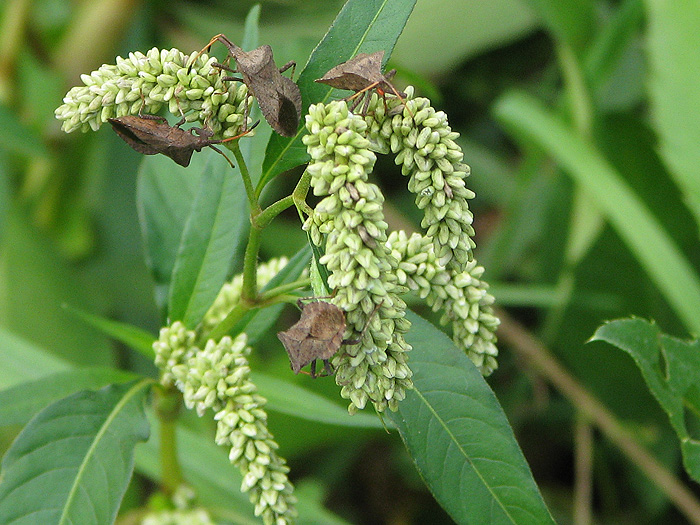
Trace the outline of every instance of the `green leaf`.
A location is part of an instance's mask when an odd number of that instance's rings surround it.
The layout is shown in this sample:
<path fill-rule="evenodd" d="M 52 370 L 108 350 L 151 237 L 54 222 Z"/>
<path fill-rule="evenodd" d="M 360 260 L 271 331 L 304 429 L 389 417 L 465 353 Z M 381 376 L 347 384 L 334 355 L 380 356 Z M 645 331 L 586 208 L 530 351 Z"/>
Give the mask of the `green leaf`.
<path fill-rule="evenodd" d="M 283 302 L 263 309 L 255 311 L 252 317 L 241 331 L 245 331 L 248 336 L 248 342 L 252 347 L 263 336 L 269 332 L 279 317 L 285 305 Z M 307 244 L 294 255 L 280 272 L 271 279 L 262 289 L 263 292 L 284 284 L 293 282 L 298 279 L 304 270 L 309 265 L 310 253 L 310 249 Z"/>
<path fill-rule="evenodd" d="M 16 335 L 4 328 L 0 326 L 0 383 L 0 390 L 27 381 L 39 378 L 49 374 L 70 369 L 71 365 L 66 361 Z"/>
<path fill-rule="evenodd" d="M 336 18 L 328 32 L 312 53 L 297 82 L 302 93 L 303 104 L 302 115 L 306 114 L 310 104 L 329 100 L 334 90 L 328 86 L 314 82 L 334 66 L 351 58 L 358 53 L 385 50 L 384 61 L 388 59 L 415 5 L 415 0 L 348 0 Z M 273 133 L 267 148 L 261 184 L 265 184 L 277 174 L 307 162 L 309 158 L 300 138 L 306 133 L 302 126 L 295 137 L 287 138 Z"/>
<path fill-rule="evenodd" d="M 700 103 L 700 69 L 695 51 L 700 48 L 700 2 L 672 2 L 656 0 L 645 0 L 649 28 L 647 41 L 651 72 L 648 84 L 653 117 L 659 137 L 661 155 L 684 193 L 699 225 L 700 223 L 700 178 L 697 173 L 700 162 Z"/>
<path fill-rule="evenodd" d="M 206 166 L 204 152 L 200 155 L 194 155 L 190 166 L 186 169 L 176 164 L 170 159 L 161 155 L 148 156 L 141 162 L 137 188 L 137 204 L 146 254 L 146 260 L 154 279 L 156 287 L 156 302 L 162 311 L 166 306 L 172 274 L 185 225 L 190 214 L 203 172 Z"/>
<path fill-rule="evenodd" d="M 528 4 L 537 12 L 550 32 L 559 40 L 567 43 L 578 52 L 583 51 L 590 40 L 594 26 L 596 12 L 594 3 L 590 0 L 528 0 Z"/>
<path fill-rule="evenodd" d="M 624 0 L 612 15 L 611 19 L 606 23 L 587 47 L 584 63 L 585 72 L 593 91 L 598 91 L 609 79 L 629 48 L 637 42 L 640 23 L 643 19 L 643 9 L 642 0 Z"/>
<path fill-rule="evenodd" d="M 186 223 L 173 270 L 168 313 L 172 321 L 182 320 L 186 327 L 194 328 L 202 319 L 216 297 L 225 281 L 245 222 L 240 221 L 239 210 L 246 207 L 246 195 L 241 177 L 224 162 L 218 163 L 210 162 L 201 179 L 199 189 Z"/>
<path fill-rule="evenodd" d="M 13 113 L 6 105 L 0 103 L 0 147 L 10 152 L 20 154 L 31 158 L 41 156 L 46 157 L 48 154 L 46 147 L 40 136 L 22 124 L 17 114 Z"/>
<path fill-rule="evenodd" d="M 97 329 L 128 346 L 136 350 L 148 359 L 152 361 L 155 356 L 152 346 L 155 339 L 153 335 L 146 331 L 132 325 L 104 318 L 67 305 L 63 305 L 67 310 Z"/>
<path fill-rule="evenodd" d="M 133 380 L 137 378 L 136 374 L 115 369 L 96 367 L 86 368 L 55 373 L 36 380 L 28 381 L 0 391 L 0 425 L 24 425 L 38 412 L 50 404 L 78 391 L 98 389 L 114 383 L 121 383 Z"/>
<path fill-rule="evenodd" d="M 22 431 L 4 457 L 2 463 L 2 481 L 0 485 L 0 523 L 29 524 L 45 523 L 62 524 L 100 525 L 113 522 L 132 473 L 135 444 L 148 438 L 149 428 L 143 407 L 151 382 L 142 381 L 108 387 L 96 392 L 84 391 L 59 401 L 39 413 Z"/>
<path fill-rule="evenodd" d="M 406 338 L 413 347 L 410 358 L 414 387 L 400 403 L 398 413 L 387 413 L 388 418 L 395 422 L 403 440 L 421 475 L 439 503 L 458 524 L 485 523 L 541 524 L 554 522 L 543 501 L 501 406 L 481 375 L 463 352 L 457 349 L 447 336 L 425 320 L 410 312 L 408 317 L 413 325 Z"/>
<path fill-rule="evenodd" d="M 257 126 L 253 136 L 245 136 L 237 143 L 245 162 L 252 184 L 256 185 L 261 176 L 266 147 L 273 129 L 266 122 L 255 99 L 249 108 L 249 117 L 252 122 L 260 121 L 265 124 Z M 240 46 L 245 50 L 251 50 L 257 48 L 259 44 L 259 20 L 261 9 L 260 4 L 255 4 L 250 10 L 245 20 L 243 38 Z M 242 206 L 238 212 L 241 222 L 241 237 L 248 237 L 250 226 L 250 210 L 248 206 Z"/>
<path fill-rule="evenodd" d="M 558 161 L 562 168 L 577 182 L 587 190 L 601 211 L 638 260 L 649 276 L 689 330 L 700 333 L 700 277 L 658 221 L 620 175 L 590 143 L 579 136 L 560 120 L 549 112 L 535 99 L 522 93 L 509 93 L 496 102 L 495 115 L 518 135 L 523 135 L 532 140 Z"/>
<path fill-rule="evenodd" d="M 295 384 L 271 376 L 255 372 L 253 376 L 253 381 L 258 387 L 261 395 L 269 401 L 267 407 L 271 410 L 307 420 L 338 426 L 368 428 L 385 428 L 376 415 L 360 413 L 350 416 L 345 408 L 334 403 L 322 396 Z"/>
<path fill-rule="evenodd" d="M 697 428 L 700 415 L 700 343 L 697 339 L 692 342 L 685 342 L 662 333 L 657 325 L 642 319 L 621 319 L 606 323 L 599 328 L 591 339 L 605 341 L 627 352 L 638 366 L 649 389 L 666 413 L 680 441 L 685 469 L 692 478 L 700 483 L 700 441 L 691 437 L 687 425 L 693 420 L 693 426 Z"/>

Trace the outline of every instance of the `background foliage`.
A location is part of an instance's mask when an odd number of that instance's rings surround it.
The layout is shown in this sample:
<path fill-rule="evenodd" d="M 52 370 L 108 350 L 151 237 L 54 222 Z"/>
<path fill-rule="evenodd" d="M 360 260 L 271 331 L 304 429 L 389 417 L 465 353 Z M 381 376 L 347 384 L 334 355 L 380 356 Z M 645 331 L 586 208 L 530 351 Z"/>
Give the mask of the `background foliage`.
<path fill-rule="evenodd" d="M 689 519 L 680 500 L 696 504 L 681 471 L 677 406 L 671 424 L 645 383 L 648 366 L 641 374 L 633 358 L 601 342 L 585 343 L 604 320 L 634 315 L 655 320 L 661 331 L 683 338 L 700 331 L 698 266 L 700 86 L 698 61 L 700 10 L 694 3 L 657 0 L 585 1 L 512 0 L 443 2 L 419 0 L 391 59 L 399 87 L 409 82 L 447 113 L 472 168 L 478 258 L 499 305 L 508 311 L 501 335 L 500 369 L 488 379 L 507 415 L 543 495 L 558 522 L 571 522 L 592 512 L 601 522 L 669 523 Z M 83 74 L 132 50 L 174 46 L 184 51 L 200 49 L 217 32 L 239 41 L 251 2 L 119 1 L 7 0 L 0 10 L 0 273 L 0 388 L 8 388 L 70 363 L 85 366 L 113 365 L 148 374 L 152 366 L 135 352 L 104 337 L 62 304 L 135 325 L 155 334 L 161 323 L 144 257 L 135 196 L 140 157 L 110 132 L 64 135 L 52 114 L 64 94 Z M 286 411 L 271 412 L 271 427 L 292 467 L 300 499 L 333 511 L 318 518 L 321 523 L 451 522 L 421 482 L 396 434 L 365 427 L 356 430 L 298 418 Z M 262 3 L 259 42 L 272 44 L 278 64 L 294 59 L 301 67 L 340 9 L 342 3 L 290 1 Z M 195 421 L 180 436 L 186 459 L 214 506 L 238 493 L 225 462 L 211 461 L 221 450 L 201 447 L 195 431 L 203 423 Z M 380 161 L 376 175 L 387 193 L 388 219 L 393 228 L 415 229 L 419 219 L 396 167 Z M 275 221 L 263 240 L 264 257 L 293 254 L 306 240 L 293 212 Z M 137 475 L 127 492 L 123 513 L 141 504 L 159 470 L 148 459 L 154 438 L 136 452 Z M 265 382 L 291 378 L 286 355 L 274 336 L 261 339 L 255 369 L 265 371 Z M 0 408 L 4 452 L 24 422 Z M 332 381 L 295 379 L 338 405 L 337 389 Z M 671 475 L 654 477 L 626 447 L 631 442 L 656 457 L 655 470 Z M 291 191 L 298 172 L 274 181 L 280 196 Z M 601 427 L 593 402 L 607 409 L 617 428 Z M 698 437 L 693 403 L 686 417 L 690 439 Z M 585 396 L 562 386 L 562 378 L 575 377 Z M 222 471 L 197 471 L 198 465 L 220 464 Z M 619 342 L 610 332 L 597 334 L 597 339 Z M 73 377 L 65 376 L 66 394 L 76 385 Z M 289 326 L 291 310 L 279 326 Z"/>

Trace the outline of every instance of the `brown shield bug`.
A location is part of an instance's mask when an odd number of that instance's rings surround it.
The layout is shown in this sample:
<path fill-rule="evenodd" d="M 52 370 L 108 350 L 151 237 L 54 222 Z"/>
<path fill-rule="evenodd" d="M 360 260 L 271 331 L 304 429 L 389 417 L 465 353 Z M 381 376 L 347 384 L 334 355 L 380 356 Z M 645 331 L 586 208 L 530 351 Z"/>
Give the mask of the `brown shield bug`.
<path fill-rule="evenodd" d="M 317 300 L 304 304 L 302 299 L 298 299 L 297 304 L 302 311 L 300 320 L 287 330 L 277 334 L 289 356 L 291 367 L 297 375 L 302 369 L 311 362 L 310 374 L 313 378 L 318 377 L 316 373 L 316 360 L 321 359 L 324 364 L 324 371 L 319 375 L 323 376 L 332 375 L 333 371 L 329 361 L 338 351 L 343 344 L 357 345 L 361 340 L 367 328 L 372 317 L 376 312 L 381 304 L 377 305 L 370 316 L 363 330 L 357 339 L 343 339 L 346 326 L 345 313 L 337 306 L 331 303 Z"/>
<path fill-rule="evenodd" d="M 383 75 L 381 70 L 384 51 L 381 50 L 371 54 L 361 53 L 329 70 L 322 78 L 314 81 L 326 84 L 338 89 L 350 90 L 357 92 L 347 100 L 357 99 L 350 109 L 354 109 L 364 97 L 365 103 L 362 113 L 366 114 L 371 93 L 374 89 L 384 98 L 387 92 L 391 92 L 402 100 L 407 95 L 396 90 L 391 81 L 397 70 L 392 70 Z"/>
<path fill-rule="evenodd" d="M 179 127 L 184 121 L 184 117 L 174 126 L 169 125 L 164 117 L 152 115 L 128 115 L 123 117 L 107 119 L 117 135 L 138 152 L 147 155 L 164 154 L 183 167 L 187 167 L 190 163 L 193 152 L 200 151 L 205 147 L 210 147 L 225 157 L 229 164 L 234 167 L 232 163 L 225 154 L 213 145 L 237 139 L 249 132 L 255 125 L 239 135 L 225 139 L 211 140 L 212 132 L 210 128 L 192 128 L 188 130 L 184 130 Z"/>
<path fill-rule="evenodd" d="M 236 62 L 236 70 L 231 69 L 222 64 L 215 64 L 216 67 L 241 74 L 243 82 L 247 85 L 250 92 L 257 100 L 264 117 L 274 130 L 281 135 L 289 137 L 294 135 L 297 131 L 301 114 L 301 93 L 297 85 L 292 79 L 282 76 L 282 72 L 297 64 L 292 61 L 279 68 L 275 65 L 272 49 L 269 45 L 263 45 L 249 52 L 245 51 L 233 43 L 222 33 L 212 38 L 208 45 L 204 49 L 210 48 L 213 43 L 218 41 L 225 45 L 229 52 Z M 224 77 L 224 80 L 242 80 L 234 77 Z"/>

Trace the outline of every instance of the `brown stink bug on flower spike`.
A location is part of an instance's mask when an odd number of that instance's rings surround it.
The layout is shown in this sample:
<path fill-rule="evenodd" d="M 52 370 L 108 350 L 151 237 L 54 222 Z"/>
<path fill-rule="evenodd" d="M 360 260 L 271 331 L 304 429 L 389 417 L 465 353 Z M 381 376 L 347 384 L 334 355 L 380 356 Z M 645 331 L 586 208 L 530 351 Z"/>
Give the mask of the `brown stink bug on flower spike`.
<path fill-rule="evenodd" d="M 329 70 L 322 78 L 315 80 L 315 82 L 323 83 L 338 89 L 356 91 L 348 100 L 356 99 L 351 107 L 351 111 L 358 106 L 364 96 L 365 102 L 362 112 L 363 115 L 367 113 L 372 89 L 377 91 L 382 97 L 386 105 L 385 94 L 390 92 L 403 101 L 406 94 L 396 90 L 391 81 L 397 70 L 392 70 L 383 75 L 381 70 L 384 51 L 381 50 L 371 54 L 361 53 Z"/>
<path fill-rule="evenodd" d="M 346 325 L 345 314 L 340 308 L 331 303 L 323 301 L 314 301 L 304 304 L 302 298 L 296 302 L 302 311 L 300 320 L 287 330 L 277 334 L 289 356 L 292 370 L 297 374 L 307 365 L 311 363 L 310 374 L 313 378 L 318 377 L 316 373 L 316 360 L 321 359 L 324 364 L 324 371 L 321 376 L 332 375 L 333 371 L 329 361 L 338 351 L 343 344 L 358 344 L 362 338 L 372 317 L 380 305 L 376 306 L 359 337 L 355 340 L 343 340 Z"/>
<path fill-rule="evenodd" d="M 213 145 L 231 141 L 241 137 L 253 129 L 257 123 L 237 136 L 224 139 L 211 140 L 212 132 L 210 128 L 193 128 L 185 130 L 179 127 L 185 120 L 184 116 L 180 121 L 173 126 L 169 125 L 164 117 L 146 114 L 137 116 L 129 115 L 117 118 L 109 118 L 108 120 L 117 135 L 138 152 L 147 155 L 164 154 L 183 167 L 189 166 L 193 151 L 200 151 L 205 147 L 210 147 L 225 157 L 230 166 L 235 167 L 225 154 Z"/>
<path fill-rule="evenodd" d="M 213 64 L 218 68 L 241 74 L 242 80 L 247 86 L 250 92 L 256 99 L 263 115 L 274 130 L 282 136 L 291 137 L 297 132 L 300 120 L 302 99 L 300 90 L 292 79 L 284 77 L 281 73 L 297 64 L 292 61 L 279 68 L 274 64 L 272 48 L 268 45 L 263 45 L 251 51 L 247 52 L 233 43 L 222 33 L 212 38 L 209 43 L 200 53 L 209 48 L 214 42 L 218 41 L 225 45 L 229 52 L 236 62 L 236 69 L 233 70 L 222 64 Z M 241 80 L 234 77 L 225 77 L 221 80 Z"/>

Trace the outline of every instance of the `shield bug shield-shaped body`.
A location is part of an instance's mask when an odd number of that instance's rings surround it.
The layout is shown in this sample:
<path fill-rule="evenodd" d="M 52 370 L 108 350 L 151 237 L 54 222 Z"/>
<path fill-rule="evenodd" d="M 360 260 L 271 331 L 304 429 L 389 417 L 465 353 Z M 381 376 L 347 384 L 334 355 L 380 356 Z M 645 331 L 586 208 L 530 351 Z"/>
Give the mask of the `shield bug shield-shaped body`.
<path fill-rule="evenodd" d="M 383 75 L 381 70 L 384 51 L 382 50 L 371 54 L 361 53 L 347 61 L 336 66 L 330 70 L 321 78 L 315 81 L 326 84 L 338 89 L 350 90 L 356 93 L 347 99 L 357 99 L 350 109 L 355 108 L 364 97 L 365 103 L 362 113 L 366 113 L 372 89 L 377 91 L 383 98 L 389 91 L 402 100 L 406 95 L 396 90 L 391 81 L 397 70 L 392 70 Z"/>
<path fill-rule="evenodd" d="M 322 301 L 315 301 L 305 304 L 299 299 L 298 304 L 302 311 L 300 320 L 287 330 L 277 334 L 289 356 L 292 369 L 298 374 L 305 366 L 311 363 L 311 376 L 316 377 L 315 367 L 317 359 L 323 360 L 325 375 L 333 374 L 328 360 L 339 350 L 342 343 L 346 324 L 344 312 L 338 306 Z"/>
<path fill-rule="evenodd" d="M 264 117 L 274 130 L 281 135 L 289 137 L 294 135 L 298 129 L 301 113 L 301 92 L 293 80 L 282 75 L 281 73 L 294 66 L 296 62 L 290 62 L 279 68 L 275 65 L 272 49 L 269 45 L 263 45 L 249 52 L 245 51 L 233 43 L 222 33 L 213 38 L 204 49 L 208 49 L 214 42 L 218 41 L 225 45 L 229 52 L 236 62 L 236 70 L 231 69 L 221 64 L 216 66 L 241 74 L 243 82 L 247 85 L 250 92 L 257 100 Z M 234 77 L 225 77 L 225 80 L 241 80 Z"/>
<path fill-rule="evenodd" d="M 298 374 L 305 366 L 311 362 L 310 375 L 316 378 L 316 360 L 321 359 L 324 364 L 324 372 L 319 375 L 330 375 L 334 372 L 329 361 L 338 351 L 342 345 L 354 345 L 360 343 L 368 327 L 371 320 L 381 305 L 377 304 L 369 317 L 362 331 L 356 339 L 343 339 L 346 326 L 345 312 L 332 303 L 318 300 L 304 304 L 302 298 L 296 302 L 302 310 L 300 320 L 287 330 L 277 333 L 278 337 L 288 353 L 293 371 Z"/>
<path fill-rule="evenodd" d="M 216 140 L 211 140 L 212 132 L 209 128 L 191 128 L 191 130 L 183 130 L 179 126 L 184 122 L 184 118 L 174 126 L 169 125 L 165 118 L 152 115 L 128 115 L 123 117 L 107 119 L 117 135 L 138 152 L 147 155 L 164 154 L 183 167 L 187 167 L 190 163 L 193 152 L 200 151 L 205 147 L 210 147 L 225 157 L 229 164 L 233 167 L 233 165 L 226 155 L 213 145 L 234 140 L 239 138 L 250 130 L 231 138 Z"/>

